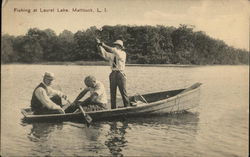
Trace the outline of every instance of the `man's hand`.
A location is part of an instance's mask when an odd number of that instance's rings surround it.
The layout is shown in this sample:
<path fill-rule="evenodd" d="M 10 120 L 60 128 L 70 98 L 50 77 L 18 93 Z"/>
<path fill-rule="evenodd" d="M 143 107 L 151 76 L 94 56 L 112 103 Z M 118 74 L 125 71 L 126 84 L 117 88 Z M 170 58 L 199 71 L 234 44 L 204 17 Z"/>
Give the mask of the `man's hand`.
<path fill-rule="evenodd" d="M 61 108 L 59 109 L 58 109 L 60 113 L 65 114 L 65 111 Z"/>
<path fill-rule="evenodd" d="M 98 47 L 99 46 L 103 46 L 103 42 L 101 42 L 97 37 L 96 39 Z"/>
<path fill-rule="evenodd" d="M 62 95 L 62 98 L 66 100 L 67 100 L 67 95 L 63 94 L 65 95 Z"/>
<path fill-rule="evenodd" d="M 55 106 L 54 110 L 56 110 L 63 114 L 65 114 L 65 111 L 59 106 Z"/>
<path fill-rule="evenodd" d="M 99 44 L 102 42 L 97 38 L 96 37 L 96 42 Z"/>

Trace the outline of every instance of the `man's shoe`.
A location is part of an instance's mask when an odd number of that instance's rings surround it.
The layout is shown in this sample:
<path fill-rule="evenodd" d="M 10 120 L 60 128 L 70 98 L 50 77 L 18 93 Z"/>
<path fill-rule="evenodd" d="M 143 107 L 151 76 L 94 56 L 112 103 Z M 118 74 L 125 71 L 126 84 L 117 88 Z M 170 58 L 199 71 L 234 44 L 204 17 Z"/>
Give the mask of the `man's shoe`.
<path fill-rule="evenodd" d="M 136 102 L 132 102 L 131 101 L 130 106 L 134 107 L 138 105 L 137 104 Z"/>

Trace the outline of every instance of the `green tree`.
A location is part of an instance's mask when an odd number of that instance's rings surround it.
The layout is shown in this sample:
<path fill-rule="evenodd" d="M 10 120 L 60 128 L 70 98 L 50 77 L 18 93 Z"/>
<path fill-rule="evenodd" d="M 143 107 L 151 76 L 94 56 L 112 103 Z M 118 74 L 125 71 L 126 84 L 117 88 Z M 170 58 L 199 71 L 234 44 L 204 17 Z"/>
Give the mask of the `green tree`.
<path fill-rule="evenodd" d="M 54 46 L 54 51 L 56 60 L 61 61 L 70 61 L 74 60 L 72 56 L 74 56 L 75 46 L 76 45 L 74 39 L 74 35 L 71 31 L 65 30 L 61 33 L 60 33 L 57 39 L 57 41 Z"/>
<path fill-rule="evenodd" d="M 249 52 L 245 50 L 232 47 L 224 43 L 224 41 L 215 39 L 207 35 L 203 31 L 193 32 L 194 26 L 186 25 L 181 25 L 177 28 L 158 25 L 159 26 L 130 26 L 122 25 L 110 26 L 106 25 L 99 29 L 94 26 L 84 30 L 78 31 L 75 33 L 65 30 L 57 36 L 54 31 L 50 29 L 42 30 L 35 28 L 30 28 L 25 36 L 15 36 L 3 35 L 2 38 L 1 54 L 3 62 L 26 62 L 55 61 L 76 61 L 80 60 L 89 61 L 102 60 L 102 59 L 97 52 L 95 38 L 97 37 L 109 45 L 112 45 L 115 40 L 120 39 L 124 41 L 125 50 L 127 54 L 128 63 L 153 64 L 226 64 L 249 64 Z"/>
<path fill-rule="evenodd" d="M 17 60 L 17 56 L 14 51 L 13 48 L 13 44 L 15 37 L 13 36 L 7 35 L 9 34 L 5 34 L 2 36 L 1 45 L 1 61 L 4 63 L 12 62 Z"/>

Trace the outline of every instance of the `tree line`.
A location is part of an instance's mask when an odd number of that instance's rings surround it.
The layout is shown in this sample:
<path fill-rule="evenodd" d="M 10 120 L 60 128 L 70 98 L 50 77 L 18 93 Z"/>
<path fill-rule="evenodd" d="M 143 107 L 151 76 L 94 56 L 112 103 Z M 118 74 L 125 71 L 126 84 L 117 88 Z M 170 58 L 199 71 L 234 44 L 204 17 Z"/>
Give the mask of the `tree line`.
<path fill-rule="evenodd" d="M 208 36 L 204 32 L 200 31 L 195 32 L 193 26 L 181 25 L 178 28 L 165 26 L 132 26 L 122 25 L 110 26 L 106 25 L 99 29 L 94 26 L 87 29 L 78 31 L 75 33 L 65 30 L 58 35 L 52 30 L 50 29 L 41 30 L 36 28 L 30 28 L 25 35 L 15 36 L 11 36 L 7 34 L 2 35 L 1 48 L 1 58 L 2 63 L 20 62 L 27 63 L 33 63 L 51 61 L 96 61 L 103 60 L 97 52 L 97 50 L 95 38 L 97 37 L 106 43 L 111 45 L 115 40 L 120 39 L 124 41 L 125 50 L 127 53 L 127 63 L 144 64 L 194 64 L 198 65 L 211 64 L 249 64 L 249 52 L 245 50 L 235 48 L 226 44 L 221 40 L 218 40 Z"/>

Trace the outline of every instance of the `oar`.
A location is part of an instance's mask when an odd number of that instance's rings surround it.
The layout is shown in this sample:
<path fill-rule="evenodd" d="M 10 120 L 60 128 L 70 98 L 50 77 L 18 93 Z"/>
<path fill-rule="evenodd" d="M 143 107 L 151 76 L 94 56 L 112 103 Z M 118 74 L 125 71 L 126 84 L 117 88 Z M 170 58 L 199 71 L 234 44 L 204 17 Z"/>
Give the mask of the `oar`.
<path fill-rule="evenodd" d="M 92 117 L 91 119 L 90 115 L 87 114 L 84 110 L 80 104 L 79 107 L 79 108 L 82 113 L 84 117 L 84 119 L 86 122 L 88 127 L 89 127 L 91 122 L 92 122 Z M 67 102 L 71 104 L 73 104 L 68 100 L 67 98 Z M 74 113 L 75 113 L 75 112 L 74 111 Z"/>
<path fill-rule="evenodd" d="M 138 94 L 143 100 L 147 105 L 148 103 L 144 97 L 140 94 Z"/>
<path fill-rule="evenodd" d="M 91 122 L 92 122 L 92 118 L 87 114 L 86 113 L 83 109 L 81 105 L 79 105 L 79 108 L 83 115 L 88 127 L 89 127 Z"/>

